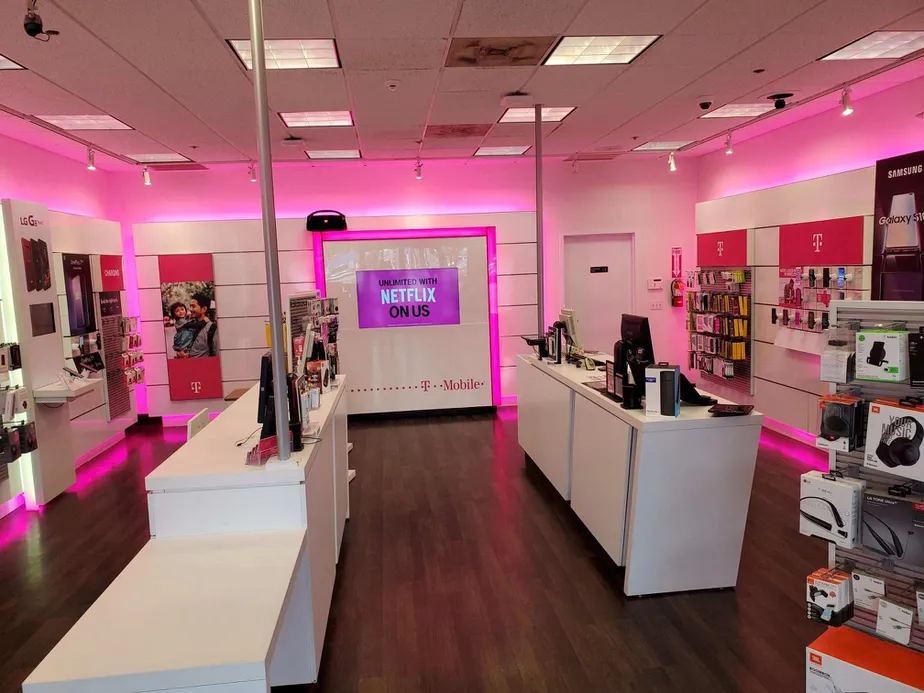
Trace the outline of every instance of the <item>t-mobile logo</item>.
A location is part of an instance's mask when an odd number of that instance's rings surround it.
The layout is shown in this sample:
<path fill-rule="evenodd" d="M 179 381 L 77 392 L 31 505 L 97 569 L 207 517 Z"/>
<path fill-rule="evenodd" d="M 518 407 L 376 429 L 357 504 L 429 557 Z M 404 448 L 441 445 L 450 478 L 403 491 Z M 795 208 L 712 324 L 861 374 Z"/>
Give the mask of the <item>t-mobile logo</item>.
<path fill-rule="evenodd" d="M 720 257 L 723 255 L 724 249 L 724 242 L 722 241 L 718 241 L 717 244 L 717 253 Z"/>
<path fill-rule="evenodd" d="M 202 383 L 199 381 L 194 381 L 189 384 L 191 385 L 190 386 L 192 391 L 197 394 L 201 392 L 202 387 Z"/>
<path fill-rule="evenodd" d="M 814 233 L 813 236 L 813 245 L 815 253 L 819 253 L 821 248 L 823 244 L 823 233 Z"/>

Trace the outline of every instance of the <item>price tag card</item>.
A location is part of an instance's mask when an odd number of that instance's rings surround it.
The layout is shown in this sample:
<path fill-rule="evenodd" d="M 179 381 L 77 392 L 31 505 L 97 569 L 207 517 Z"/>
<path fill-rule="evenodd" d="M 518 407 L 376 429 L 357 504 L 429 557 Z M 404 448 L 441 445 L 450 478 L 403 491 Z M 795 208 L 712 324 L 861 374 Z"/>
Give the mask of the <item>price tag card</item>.
<path fill-rule="evenodd" d="M 886 638 L 903 645 L 908 645 L 910 641 L 913 616 L 913 610 L 880 598 L 877 622 L 877 633 Z"/>
<path fill-rule="evenodd" d="M 878 611 L 879 598 L 885 596 L 885 583 L 882 579 L 863 573 L 854 571 L 852 574 L 854 597 L 855 604 L 860 607 L 874 611 Z"/>

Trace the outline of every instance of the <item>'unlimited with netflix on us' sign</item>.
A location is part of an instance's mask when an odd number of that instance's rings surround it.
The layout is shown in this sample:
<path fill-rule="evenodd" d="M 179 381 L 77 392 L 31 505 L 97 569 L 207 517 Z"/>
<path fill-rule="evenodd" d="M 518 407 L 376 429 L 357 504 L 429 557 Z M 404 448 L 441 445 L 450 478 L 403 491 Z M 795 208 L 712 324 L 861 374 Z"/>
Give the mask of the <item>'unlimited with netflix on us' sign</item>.
<path fill-rule="evenodd" d="M 442 268 L 395 270 L 366 270 L 356 272 L 358 319 L 359 328 L 374 328 L 437 325 L 456 325 L 460 323 L 459 285 L 458 268 Z"/>

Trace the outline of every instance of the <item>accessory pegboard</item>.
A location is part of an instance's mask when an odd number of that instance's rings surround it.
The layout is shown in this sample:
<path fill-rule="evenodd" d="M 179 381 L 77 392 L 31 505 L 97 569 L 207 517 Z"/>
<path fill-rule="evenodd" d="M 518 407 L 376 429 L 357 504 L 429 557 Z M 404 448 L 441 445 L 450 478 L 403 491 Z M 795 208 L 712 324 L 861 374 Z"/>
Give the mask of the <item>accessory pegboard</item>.
<path fill-rule="evenodd" d="M 855 569 L 875 576 L 884 580 L 886 593 L 884 599 L 901 605 L 915 612 L 908 648 L 924 652 L 924 629 L 917 616 L 916 587 L 924 583 L 924 565 L 910 565 L 884 550 L 880 551 L 861 544 L 853 549 L 845 549 L 831 544 L 829 548 L 829 565 L 850 572 Z M 860 329 L 868 329 L 881 323 L 904 322 L 909 332 L 917 332 L 924 324 L 924 302 L 872 301 L 835 301 L 831 303 L 832 324 L 856 321 Z M 867 416 L 864 416 L 859 449 L 849 452 L 829 451 L 829 469 L 840 471 L 844 476 L 865 479 L 868 490 L 887 494 L 890 487 L 907 484 L 916 496 L 924 496 L 924 484 L 892 473 L 864 466 Z M 869 403 L 878 398 L 900 399 L 911 396 L 924 397 L 924 388 L 913 388 L 907 383 L 891 383 L 854 380 L 845 384 L 830 384 L 831 392 L 856 394 L 865 400 L 864 411 L 868 413 Z M 880 638 L 876 631 L 877 612 L 855 605 L 855 615 L 846 625 Z M 924 542 L 924 536 L 909 534 L 896 539 L 905 543 L 902 551 L 907 552 L 910 541 Z M 886 541 L 895 539 L 888 534 L 883 534 Z"/>
<path fill-rule="evenodd" d="M 754 330 L 753 325 L 752 269 L 748 267 L 707 267 L 688 273 L 687 310 L 689 368 L 698 370 L 703 381 L 715 383 L 749 395 L 754 393 L 754 382 L 752 364 Z"/>

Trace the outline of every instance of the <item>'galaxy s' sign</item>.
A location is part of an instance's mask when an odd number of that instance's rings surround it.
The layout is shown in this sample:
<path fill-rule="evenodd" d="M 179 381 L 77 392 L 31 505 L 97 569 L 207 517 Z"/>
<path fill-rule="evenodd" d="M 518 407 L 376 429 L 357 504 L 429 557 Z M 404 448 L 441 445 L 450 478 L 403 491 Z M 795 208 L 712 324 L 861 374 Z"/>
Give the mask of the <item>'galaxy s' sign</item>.
<path fill-rule="evenodd" d="M 374 328 L 434 325 L 451 325 L 460 323 L 459 285 L 458 268 L 445 268 L 394 270 L 369 270 L 356 272 L 358 318 L 359 328 Z"/>

